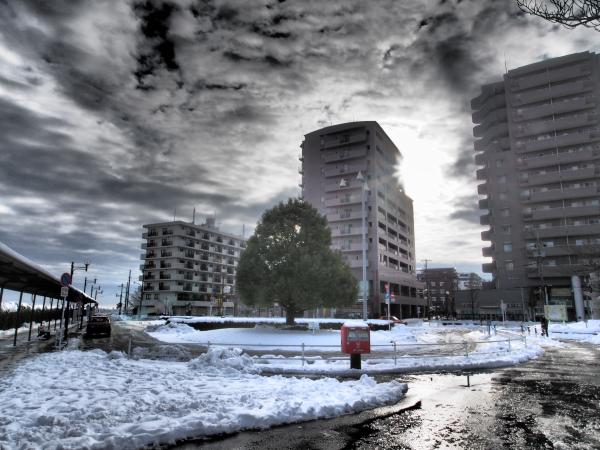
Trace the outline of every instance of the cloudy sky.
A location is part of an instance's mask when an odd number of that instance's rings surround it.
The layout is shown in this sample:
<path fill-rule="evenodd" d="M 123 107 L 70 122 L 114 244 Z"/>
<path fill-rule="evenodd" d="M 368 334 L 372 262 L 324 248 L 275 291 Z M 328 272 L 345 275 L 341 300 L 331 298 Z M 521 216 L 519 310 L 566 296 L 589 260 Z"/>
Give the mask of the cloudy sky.
<path fill-rule="evenodd" d="M 512 1 L 276 0 L 183 0 L 179 1 L 63 0 L 0 0 L 0 241 L 58 274 L 75 261 L 91 260 L 90 273 L 104 288 L 104 303 L 113 303 L 117 285 L 126 280 L 129 268 L 138 279 L 142 224 L 176 218 L 190 220 L 195 207 L 198 219 L 215 212 L 222 228 L 241 234 L 243 223 L 250 231 L 264 209 L 299 192 L 298 157 L 303 135 L 326 125 L 356 120 L 377 120 L 404 154 L 398 173 L 415 204 L 417 259 L 430 258 L 433 265 L 480 271 L 482 262 L 471 123 L 469 103 L 483 83 L 498 80 L 505 70 L 546 58 L 582 51 L 600 51 L 600 34 L 588 29 L 567 30 L 519 13 Z M 84 276 L 76 273 L 76 285 Z"/>

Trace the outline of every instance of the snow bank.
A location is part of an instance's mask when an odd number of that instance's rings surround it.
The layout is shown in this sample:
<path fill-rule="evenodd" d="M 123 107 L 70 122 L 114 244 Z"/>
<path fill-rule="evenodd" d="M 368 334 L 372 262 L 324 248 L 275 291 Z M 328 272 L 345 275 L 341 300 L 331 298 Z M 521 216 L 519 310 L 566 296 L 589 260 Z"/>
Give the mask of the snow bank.
<path fill-rule="evenodd" d="M 123 449 L 129 449 L 174 442 L 179 439 L 224 433 L 347 414 L 399 401 L 407 390 L 406 385 L 396 382 L 378 383 L 365 375 L 359 380 L 341 382 L 330 377 L 316 380 L 276 376 L 265 377 L 258 374 L 251 361 L 237 351 L 215 350 L 188 363 L 127 359 L 118 351 L 107 354 L 99 350 L 85 352 L 67 351 L 39 355 L 22 363 L 9 375 L 0 380 L 0 448 Z"/>

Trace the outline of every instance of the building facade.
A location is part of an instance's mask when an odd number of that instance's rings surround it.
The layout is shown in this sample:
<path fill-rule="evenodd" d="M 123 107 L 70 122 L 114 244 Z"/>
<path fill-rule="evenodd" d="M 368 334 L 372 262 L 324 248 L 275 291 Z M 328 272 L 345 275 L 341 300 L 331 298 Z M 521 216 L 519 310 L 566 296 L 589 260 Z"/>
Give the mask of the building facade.
<path fill-rule="evenodd" d="M 453 317 L 455 314 L 455 300 L 458 289 L 458 272 L 453 268 L 428 268 L 421 271 L 418 278 L 425 284 L 425 298 L 432 318 L 439 317 Z"/>
<path fill-rule="evenodd" d="M 235 284 L 237 268 L 240 256 L 247 244 L 242 237 L 220 231 L 215 225 L 215 221 L 211 218 L 202 225 L 181 221 L 147 224 L 142 227 L 147 230 L 142 236 L 145 241 L 141 247 L 146 251 L 141 256 L 143 263 L 140 268 L 142 272 L 143 292 L 142 314 L 204 315 L 213 313 L 226 314 L 233 313 L 237 298 Z"/>
<path fill-rule="evenodd" d="M 483 283 L 483 279 L 477 274 L 472 272 L 470 273 L 462 272 L 458 274 L 458 282 L 457 289 L 459 290 L 482 289 Z"/>
<path fill-rule="evenodd" d="M 492 262 L 483 265 L 483 272 L 492 273 L 498 289 L 512 289 L 515 293 L 513 304 L 521 303 L 521 293 L 524 288 L 527 304 L 532 298 L 537 315 L 542 315 L 544 303 L 566 305 L 571 320 L 585 317 L 581 278 L 597 268 L 600 252 L 600 58 L 595 53 L 583 52 L 540 62 L 508 71 L 502 81 L 482 86 L 482 93 L 472 101 L 476 157 L 477 177 L 482 182 L 478 187 L 480 209 L 487 211 L 481 217 L 481 224 L 490 226 L 482 235 L 483 241 L 491 241 L 491 245 L 483 249 L 483 255 L 492 258 Z"/>
<path fill-rule="evenodd" d="M 401 154 L 377 122 L 367 121 L 342 124 L 328 127 L 307 134 L 301 146 L 302 197 L 327 217 L 332 234 L 332 247 L 340 251 L 358 280 L 362 282 L 362 239 L 363 235 L 362 220 L 363 206 L 365 211 L 367 252 L 368 312 L 371 317 L 377 317 L 387 312 L 385 293 L 388 288 L 392 298 L 390 305 L 391 314 L 404 317 L 418 317 L 418 307 L 424 306 L 424 300 L 417 295 L 421 286 L 416 277 L 413 206 L 412 201 L 403 191 L 395 175 Z M 361 301 L 353 308 L 349 308 L 350 313 L 361 314 Z M 359 172 L 364 180 L 357 179 Z"/>

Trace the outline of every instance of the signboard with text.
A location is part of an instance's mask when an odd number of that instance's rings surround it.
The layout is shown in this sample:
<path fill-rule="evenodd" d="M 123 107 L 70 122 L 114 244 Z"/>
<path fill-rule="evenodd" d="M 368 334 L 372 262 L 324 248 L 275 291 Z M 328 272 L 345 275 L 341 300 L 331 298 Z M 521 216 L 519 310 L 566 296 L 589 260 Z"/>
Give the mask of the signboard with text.
<path fill-rule="evenodd" d="M 565 305 L 545 305 L 544 310 L 545 308 L 545 316 L 548 320 L 552 321 L 559 322 L 567 321 L 567 310 Z"/>

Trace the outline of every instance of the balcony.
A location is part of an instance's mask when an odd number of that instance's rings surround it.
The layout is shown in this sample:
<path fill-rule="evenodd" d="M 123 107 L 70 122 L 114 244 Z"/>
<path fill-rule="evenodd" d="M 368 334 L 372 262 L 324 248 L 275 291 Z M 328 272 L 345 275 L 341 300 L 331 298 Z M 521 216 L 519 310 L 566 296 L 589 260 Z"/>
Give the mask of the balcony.
<path fill-rule="evenodd" d="M 325 177 L 332 177 L 342 175 L 348 175 L 355 174 L 359 171 L 365 172 L 367 169 L 366 163 L 362 163 L 360 164 L 345 164 L 338 167 L 328 167 L 324 169 L 324 173 Z"/>
<path fill-rule="evenodd" d="M 479 209 L 489 209 L 489 199 L 487 198 L 483 199 L 480 199 L 478 203 Z"/>
<path fill-rule="evenodd" d="M 486 263 L 482 264 L 482 272 L 485 273 L 494 273 L 496 270 L 495 263 L 491 262 L 493 263 Z"/>
<path fill-rule="evenodd" d="M 333 229 L 331 232 L 332 237 L 337 237 L 356 236 L 356 235 L 360 236 L 362 233 L 361 226 L 355 226 L 357 227 L 353 227 L 340 230 L 338 229 Z"/>
<path fill-rule="evenodd" d="M 491 230 L 486 230 L 481 232 L 481 239 L 484 241 L 491 241 Z"/>
<path fill-rule="evenodd" d="M 569 133 L 557 136 L 555 138 L 543 139 L 522 143 L 516 144 L 515 148 L 518 153 L 523 153 L 555 148 L 564 146 L 568 146 L 587 143 L 591 141 L 600 140 L 600 134 L 596 132 L 588 132 L 579 132 Z"/>
<path fill-rule="evenodd" d="M 337 161 L 341 161 L 355 158 L 359 158 L 366 157 L 367 153 L 366 148 L 354 148 L 356 149 L 333 150 L 322 153 L 322 160 L 327 163 Z"/>
<path fill-rule="evenodd" d="M 482 248 L 482 255 L 485 257 L 492 257 L 494 253 L 494 247 L 492 246 L 488 247 L 486 247 Z"/>
<path fill-rule="evenodd" d="M 342 191 L 352 189 L 361 189 L 363 184 L 359 181 L 355 179 L 346 179 L 345 186 L 340 186 L 340 182 L 326 184 L 324 188 L 325 192 Z"/>
<path fill-rule="evenodd" d="M 590 95 L 569 100 L 550 103 L 528 108 L 520 108 L 513 110 L 512 115 L 513 121 L 516 122 L 526 121 L 548 116 L 594 108 L 596 104 L 594 97 Z"/>
<path fill-rule="evenodd" d="M 587 91 L 593 90 L 594 84 L 592 81 L 580 80 L 573 82 L 550 87 L 546 86 L 540 89 L 532 91 L 518 93 L 512 96 L 512 105 L 515 106 L 538 102 L 550 98 L 558 98 L 560 97 Z"/>
<path fill-rule="evenodd" d="M 526 185 L 533 186 L 554 183 L 560 180 L 565 181 L 583 180 L 597 177 L 595 168 L 591 167 L 589 168 L 584 168 L 573 170 L 565 170 L 536 175 L 530 175 L 527 179 L 519 181 L 521 185 Z"/>
<path fill-rule="evenodd" d="M 351 145 L 359 143 L 364 142 L 368 139 L 368 135 L 366 134 L 366 130 L 357 133 L 349 130 L 347 133 L 341 132 L 334 136 L 328 136 L 325 143 L 324 141 L 321 145 L 321 149 L 328 149 L 343 146 Z"/>
<path fill-rule="evenodd" d="M 600 235 L 600 225 L 595 224 L 593 225 L 567 226 L 563 226 L 540 228 L 529 230 L 525 230 L 523 233 L 525 239 L 533 239 L 564 236 L 568 235 L 573 236 L 596 235 Z"/>
<path fill-rule="evenodd" d="M 555 153 L 548 155 L 537 157 L 519 161 L 518 164 L 519 168 L 536 168 L 565 163 L 571 163 L 583 161 L 586 161 L 594 157 L 594 150 L 591 148 L 587 148 L 579 151 L 560 153 Z"/>
<path fill-rule="evenodd" d="M 592 205 L 588 206 L 573 207 L 559 208 L 552 208 L 535 210 L 531 212 L 531 220 L 538 220 L 559 219 L 567 217 L 582 217 L 587 216 L 600 215 L 600 206 L 596 205 Z"/>
<path fill-rule="evenodd" d="M 327 217 L 328 222 L 335 222 L 351 220 L 361 220 L 362 216 L 361 211 L 357 211 L 345 212 L 343 211 L 339 213 L 332 213 L 326 214 L 326 219 Z"/>
<path fill-rule="evenodd" d="M 158 236 L 158 234 L 157 230 L 152 230 L 147 233 L 148 238 L 149 237 L 154 237 Z"/>
<path fill-rule="evenodd" d="M 487 184 L 485 183 L 483 183 L 477 186 L 478 194 L 481 195 L 488 195 L 487 188 Z"/>
<path fill-rule="evenodd" d="M 336 250 L 344 252 L 353 252 L 362 251 L 362 243 L 350 243 L 352 244 L 344 243 L 333 243 L 331 249 Z"/>
<path fill-rule="evenodd" d="M 480 216 L 480 224 L 483 225 L 490 225 L 491 223 L 491 215 L 489 214 L 485 214 Z"/>
<path fill-rule="evenodd" d="M 522 200 L 526 203 L 534 203 L 554 201 L 570 199 L 575 199 L 589 197 L 594 197 L 598 195 L 598 188 L 595 186 L 586 187 L 565 189 L 556 189 L 544 191 L 540 191 L 531 193 L 530 198 Z"/>
<path fill-rule="evenodd" d="M 512 91 L 530 89 L 537 86 L 547 85 L 548 83 L 577 78 L 591 73 L 591 69 L 586 62 L 578 65 L 571 65 L 561 68 L 547 70 L 541 73 L 523 76 L 509 81 L 509 86 Z"/>
<path fill-rule="evenodd" d="M 597 122 L 597 116 L 593 113 L 583 113 L 575 116 L 557 119 L 555 120 L 548 120 L 522 124 L 517 124 L 515 127 L 515 131 L 514 135 L 517 137 L 523 137 L 552 132 L 556 130 L 563 130 L 583 127 Z"/>
<path fill-rule="evenodd" d="M 354 269 L 357 268 L 362 268 L 362 257 L 359 257 L 359 259 L 353 259 L 355 258 L 349 259 L 344 261 L 349 267 Z M 369 262 L 367 259 L 367 267 L 369 267 Z"/>
<path fill-rule="evenodd" d="M 475 164 L 478 166 L 486 166 L 487 162 L 487 155 L 484 153 L 477 153 L 475 156 Z"/>
<path fill-rule="evenodd" d="M 173 246 L 173 240 L 162 239 L 161 246 Z"/>

